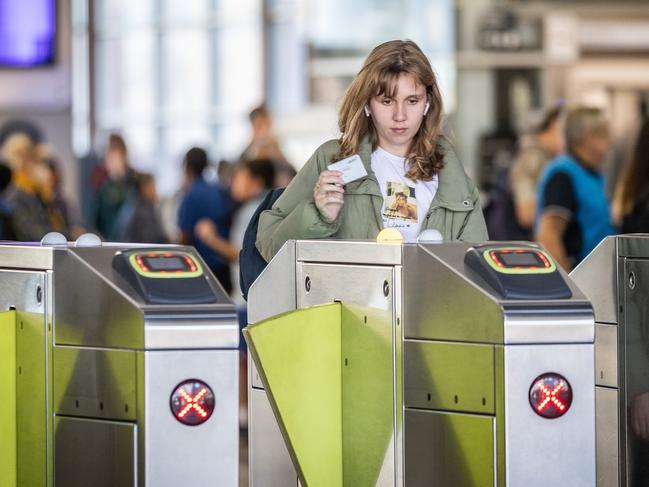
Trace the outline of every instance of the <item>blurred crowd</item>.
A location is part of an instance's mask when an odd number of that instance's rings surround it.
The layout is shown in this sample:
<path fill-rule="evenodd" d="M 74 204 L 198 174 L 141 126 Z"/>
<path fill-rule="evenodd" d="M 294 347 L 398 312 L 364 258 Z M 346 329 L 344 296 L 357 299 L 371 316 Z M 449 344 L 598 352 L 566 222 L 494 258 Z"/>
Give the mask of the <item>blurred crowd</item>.
<path fill-rule="evenodd" d="M 3 134 L 0 147 L 0 238 L 7 240 L 38 241 L 48 232 L 57 231 L 74 238 L 82 232 L 78 211 L 71 207 L 62 193 L 62 172 L 51 148 L 30 133 L 19 131 Z"/>
<path fill-rule="evenodd" d="M 603 111 L 597 108 L 581 106 L 568 108 L 559 105 L 531 114 L 518 142 L 518 149 L 514 159 L 507 169 L 498 175 L 498 182 L 488 196 L 485 212 L 490 238 L 494 240 L 535 240 L 540 242 L 566 271 L 571 271 L 605 236 L 617 233 L 649 233 L 649 115 L 646 104 L 639 106 L 641 123 L 633 146 L 626 148 L 627 158 L 621 176 L 614 182 L 606 180 L 602 168 L 611 149 L 611 141 L 609 124 Z"/>
<path fill-rule="evenodd" d="M 58 232 L 73 241 L 86 232 L 94 232 L 107 241 L 161 244 L 178 243 L 193 245 L 226 289 L 238 303 L 242 303 L 238 289 L 238 255 L 247 223 L 258 204 L 270 189 L 287 185 L 296 173 L 282 152 L 273 128 L 271 115 L 264 105 L 250 112 L 251 139 L 237 160 L 212 163 L 206 150 L 200 147 L 190 148 L 178 162 L 184 176 L 172 197 L 159 199 L 154 175 L 134 170 L 130 163 L 128 145 L 119 133 L 110 134 L 98 164 L 92 169 L 87 185 L 92 194 L 91 207 L 84 209 L 87 216 L 83 222 L 80 209 L 71 204 L 62 192 L 62 171 L 52 148 L 45 143 L 39 129 L 23 123 L 12 123 L 0 130 L 0 239 L 37 242 L 48 232 Z"/>

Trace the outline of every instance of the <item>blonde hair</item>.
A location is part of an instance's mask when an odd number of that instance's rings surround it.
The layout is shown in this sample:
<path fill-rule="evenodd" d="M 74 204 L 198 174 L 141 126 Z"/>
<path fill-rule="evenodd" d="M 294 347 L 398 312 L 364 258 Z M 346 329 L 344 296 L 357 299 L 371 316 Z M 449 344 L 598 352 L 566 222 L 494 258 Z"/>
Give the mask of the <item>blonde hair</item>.
<path fill-rule="evenodd" d="M 436 78 L 428 59 L 414 42 L 407 40 L 396 40 L 386 42 L 374 48 L 365 61 L 361 69 L 344 94 L 339 113 L 340 149 L 335 158 L 341 159 L 355 154 L 362 138 L 368 133 L 374 147 L 377 143 L 377 133 L 370 117 L 365 116 L 364 109 L 372 97 L 383 95 L 394 96 L 398 77 L 403 74 L 411 74 L 426 90 L 426 99 L 430 105 L 419 129 L 413 140 L 407 156 L 408 166 L 406 176 L 413 180 L 431 180 L 443 166 L 443 157 L 437 144 L 440 133 L 442 110 L 442 101 Z"/>

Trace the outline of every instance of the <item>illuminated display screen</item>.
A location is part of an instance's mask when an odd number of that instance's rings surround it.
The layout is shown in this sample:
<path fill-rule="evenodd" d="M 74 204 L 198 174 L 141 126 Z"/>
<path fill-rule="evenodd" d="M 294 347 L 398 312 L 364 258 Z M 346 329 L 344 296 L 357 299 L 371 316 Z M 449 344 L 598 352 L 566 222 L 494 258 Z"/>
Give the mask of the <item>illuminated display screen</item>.
<path fill-rule="evenodd" d="M 138 254 L 131 256 L 132 263 L 138 271 L 149 277 L 168 277 L 172 275 L 176 275 L 180 277 L 195 277 L 201 273 L 197 263 L 188 255 L 182 253 L 162 252 L 149 252 Z"/>
<path fill-rule="evenodd" d="M 495 252 L 496 256 L 503 264 L 506 268 L 517 267 L 531 268 L 542 267 L 546 267 L 544 262 L 536 252 Z"/>
<path fill-rule="evenodd" d="M 177 256 L 159 256 L 154 257 L 144 257 L 144 260 L 148 268 L 152 271 L 186 271 L 190 270 L 188 264 L 184 258 Z"/>
<path fill-rule="evenodd" d="M 56 0 L 0 0 L 0 67 L 24 67 L 39 66 L 53 63 L 55 54 L 56 38 Z"/>

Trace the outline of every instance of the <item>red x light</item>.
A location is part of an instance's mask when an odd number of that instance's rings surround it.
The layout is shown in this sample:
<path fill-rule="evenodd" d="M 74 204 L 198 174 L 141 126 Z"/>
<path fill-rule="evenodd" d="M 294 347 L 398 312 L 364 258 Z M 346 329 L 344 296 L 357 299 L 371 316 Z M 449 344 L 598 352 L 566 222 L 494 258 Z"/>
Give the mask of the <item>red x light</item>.
<path fill-rule="evenodd" d="M 173 392 L 170 399 L 170 406 L 175 418 L 185 425 L 194 426 L 204 423 L 213 414 L 215 401 L 213 392 L 209 386 L 200 380 L 190 379 L 178 385 Z"/>
<path fill-rule="evenodd" d="M 531 407 L 538 415 L 548 419 L 554 419 L 563 416 L 570 408 L 573 397 L 571 386 L 563 376 L 555 373 L 547 373 L 541 375 L 534 380 L 530 388 L 529 395 L 529 399 Z"/>

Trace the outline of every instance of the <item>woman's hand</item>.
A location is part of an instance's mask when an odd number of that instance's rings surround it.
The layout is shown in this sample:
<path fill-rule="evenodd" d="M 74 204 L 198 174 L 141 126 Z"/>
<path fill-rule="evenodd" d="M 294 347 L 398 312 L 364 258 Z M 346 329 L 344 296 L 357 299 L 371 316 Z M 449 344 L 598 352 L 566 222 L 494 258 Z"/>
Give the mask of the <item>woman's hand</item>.
<path fill-rule="evenodd" d="M 326 170 L 321 172 L 315 185 L 313 193 L 315 204 L 321 215 L 324 220 L 329 223 L 333 223 L 337 219 L 344 202 L 343 196 L 344 192 L 344 183 L 341 171 L 332 171 Z"/>

